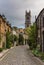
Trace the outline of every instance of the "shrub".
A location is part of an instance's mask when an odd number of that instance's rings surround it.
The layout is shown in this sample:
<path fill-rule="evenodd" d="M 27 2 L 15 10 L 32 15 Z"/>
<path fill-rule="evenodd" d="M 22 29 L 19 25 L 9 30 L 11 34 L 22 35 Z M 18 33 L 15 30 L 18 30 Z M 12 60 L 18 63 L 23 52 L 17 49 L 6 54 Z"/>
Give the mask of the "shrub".
<path fill-rule="evenodd" d="M 31 49 L 36 49 L 37 45 L 36 43 L 32 43 L 31 40 L 28 39 L 27 45 L 28 44 L 30 49 L 33 50 Z"/>
<path fill-rule="evenodd" d="M 32 52 L 35 56 L 39 57 L 40 55 L 40 51 L 37 49 L 33 49 Z"/>
<path fill-rule="evenodd" d="M 39 57 L 43 62 L 44 60 L 44 53 L 41 52 L 37 49 L 33 49 L 32 52 L 34 55 L 35 56 Z"/>
<path fill-rule="evenodd" d="M 37 44 L 36 43 L 32 43 L 32 48 L 35 49 L 37 48 Z"/>
<path fill-rule="evenodd" d="M 30 46 L 33 44 L 31 42 L 28 38 L 27 42 L 28 40 L 27 44 Z"/>
<path fill-rule="evenodd" d="M 6 48 L 9 48 L 7 49 L 11 48 L 11 42 L 9 42 L 6 44 Z"/>
<path fill-rule="evenodd" d="M 44 62 L 44 53 L 41 53 L 41 58 Z"/>
<path fill-rule="evenodd" d="M 6 35 L 6 48 L 10 48 L 12 46 L 13 42 L 13 35 L 9 32 L 7 32 Z"/>
<path fill-rule="evenodd" d="M 18 38 L 19 45 L 23 45 L 24 43 L 24 38 L 22 33 L 19 34 L 19 40 Z"/>
<path fill-rule="evenodd" d="M 3 50 L 3 48 L 0 48 L 0 52 L 4 51 Z"/>
<path fill-rule="evenodd" d="M 16 35 L 14 35 L 14 41 L 18 41 L 16 40 L 18 39 Z"/>

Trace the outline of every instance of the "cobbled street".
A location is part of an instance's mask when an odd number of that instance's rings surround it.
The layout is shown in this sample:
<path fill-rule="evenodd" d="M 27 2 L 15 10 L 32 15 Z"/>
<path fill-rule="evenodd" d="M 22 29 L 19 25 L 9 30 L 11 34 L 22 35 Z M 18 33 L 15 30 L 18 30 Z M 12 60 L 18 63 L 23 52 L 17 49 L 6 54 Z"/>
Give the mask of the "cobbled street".
<path fill-rule="evenodd" d="M 29 49 L 28 51 L 28 46 L 24 46 L 26 45 L 22 46 L 17 46 L 8 51 L 6 56 L 0 61 L 0 65 L 43 65 L 39 60 L 35 59 L 35 58 L 31 53 Z"/>

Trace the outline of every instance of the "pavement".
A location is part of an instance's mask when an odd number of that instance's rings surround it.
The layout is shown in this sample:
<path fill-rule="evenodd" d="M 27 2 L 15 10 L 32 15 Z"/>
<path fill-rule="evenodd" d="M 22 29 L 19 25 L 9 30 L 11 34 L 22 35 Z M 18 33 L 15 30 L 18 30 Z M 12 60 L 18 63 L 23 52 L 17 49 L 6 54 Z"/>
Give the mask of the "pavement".
<path fill-rule="evenodd" d="M 12 47 L 9 49 L 6 49 L 1 52 L 0 53 L 0 59 L 11 49 L 14 48 Z"/>
<path fill-rule="evenodd" d="M 0 60 L 5 54 L 6 53 L 7 53 L 9 49 L 5 49 L 7 50 L 3 50 L 0 54 Z"/>
<path fill-rule="evenodd" d="M 28 46 L 26 45 L 22 46 L 17 46 L 9 50 L 7 54 L 5 54 L 5 56 L 1 59 L 0 64 L 1 65 L 44 65 L 42 61 L 39 59 L 33 56 L 33 55 L 29 49 L 28 51 Z"/>

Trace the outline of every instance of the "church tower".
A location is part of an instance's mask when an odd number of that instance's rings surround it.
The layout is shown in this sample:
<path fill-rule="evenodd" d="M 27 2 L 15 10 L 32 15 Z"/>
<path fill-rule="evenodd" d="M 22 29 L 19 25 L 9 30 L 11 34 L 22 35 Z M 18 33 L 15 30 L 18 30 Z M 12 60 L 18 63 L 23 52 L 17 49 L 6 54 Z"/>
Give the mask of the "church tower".
<path fill-rule="evenodd" d="M 27 12 L 26 10 L 25 21 L 25 28 L 30 27 L 31 23 L 31 11 Z"/>

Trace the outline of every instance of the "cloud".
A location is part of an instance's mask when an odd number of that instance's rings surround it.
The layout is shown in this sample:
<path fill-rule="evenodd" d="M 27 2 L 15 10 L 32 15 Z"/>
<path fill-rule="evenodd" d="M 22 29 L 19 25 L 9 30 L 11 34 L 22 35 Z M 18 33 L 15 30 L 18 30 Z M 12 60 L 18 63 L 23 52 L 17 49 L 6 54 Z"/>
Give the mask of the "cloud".
<path fill-rule="evenodd" d="M 31 10 L 31 14 L 32 18 L 31 17 L 33 23 L 35 21 L 35 17 L 34 19 L 35 15 L 38 15 L 41 10 L 44 6 L 44 0 L 0 0 L 0 13 L 5 14 L 6 17 L 10 22 L 12 26 L 18 26 L 18 27 L 22 25 L 23 26 L 24 26 L 25 20 L 25 11 L 27 10 Z"/>

